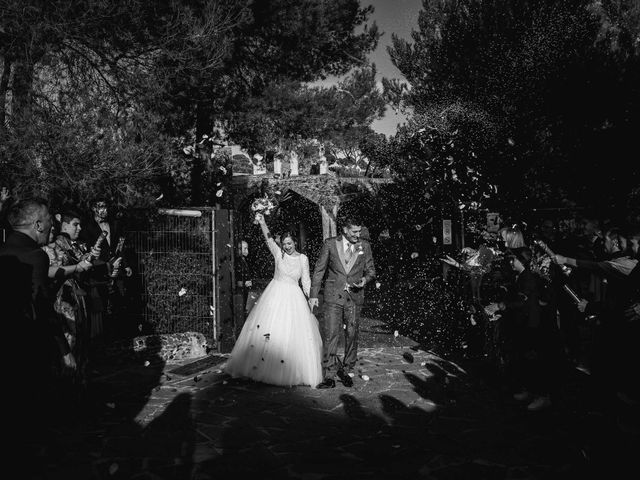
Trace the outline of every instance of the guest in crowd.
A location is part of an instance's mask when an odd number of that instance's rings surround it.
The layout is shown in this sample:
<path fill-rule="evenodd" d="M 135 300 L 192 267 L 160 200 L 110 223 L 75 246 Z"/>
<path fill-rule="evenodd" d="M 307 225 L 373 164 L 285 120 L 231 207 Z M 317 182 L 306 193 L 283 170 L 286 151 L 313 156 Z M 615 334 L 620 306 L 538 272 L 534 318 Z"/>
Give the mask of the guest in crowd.
<path fill-rule="evenodd" d="M 631 227 L 628 237 L 629 243 L 628 245 L 630 257 L 634 259 L 640 259 L 640 227 Z"/>
<path fill-rule="evenodd" d="M 518 224 L 513 224 L 513 225 L 501 228 L 498 233 L 503 242 L 503 244 L 499 247 L 503 254 L 507 252 L 511 249 L 527 247 L 523 230 L 522 230 Z M 515 281 L 514 272 L 508 256 L 502 254 L 502 261 L 500 266 L 501 276 L 505 285 L 511 284 Z"/>
<path fill-rule="evenodd" d="M 526 247 L 523 231 L 516 223 L 509 226 L 501 227 L 498 231 L 498 238 L 502 240 L 497 246 L 499 250 L 498 261 L 495 265 L 495 272 L 493 276 L 499 287 L 494 295 L 496 300 L 504 299 L 506 293 L 510 292 L 515 284 L 516 280 L 516 273 L 511 262 L 511 258 L 508 254 L 511 249 Z M 493 332 L 491 332 L 493 348 L 499 364 L 503 371 L 506 377 L 510 376 L 508 372 L 510 368 L 513 346 L 515 339 L 512 338 L 514 334 L 513 323 L 507 320 L 504 315 L 498 318 L 493 327 Z"/>
<path fill-rule="evenodd" d="M 554 319 L 544 307 L 548 303 L 541 286 L 540 278 L 530 270 L 532 251 L 527 247 L 511 248 L 507 256 L 516 275 L 515 282 L 505 298 L 498 306 L 502 316 L 501 320 L 508 331 L 508 344 L 505 349 L 507 356 L 507 383 L 519 390 L 513 395 L 516 400 L 528 402 L 527 409 L 534 412 L 551 406 L 552 394 L 557 391 L 558 379 L 559 344 Z"/>
<path fill-rule="evenodd" d="M 54 308 L 54 298 L 49 287 L 49 258 L 41 247 L 48 242 L 52 221 L 47 204 L 43 199 L 23 199 L 10 208 L 7 218 L 13 230 L 0 250 L 0 303 L 2 307 L 4 335 L 8 339 L 6 357 L 17 363 L 6 370 L 5 381 L 11 387 L 12 393 L 6 397 L 8 404 L 3 408 L 16 418 L 6 424 L 19 425 L 15 432 L 5 432 L 13 445 L 24 445 L 20 452 L 29 455 L 28 441 L 45 436 L 46 427 L 53 416 L 65 415 L 60 404 L 58 382 L 59 376 L 76 370 L 76 362 Z"/>
<path fill-rule="evenodd" d="M 508 227 L 504 227 L 499 230 L 499 233 L 504 242 L 504 247 L 509 249 L 514 248 L 519 248 L 527 246 L 525 242 L 524 233 L 522 229 L 516 224 L 511 225 L 513 226 Z"/>
<path fill-rule="evenodd" d="M 0 229 L 10 230 L 10 226 L 6 218 L 6 214 L 8 209 L 8 203 L 10 196 L 9 189 L 5 186 L 0 187 Z M 0 241 L 5 239 L 1 238 L 0 237 Z"/>
<path fill-rule="evenodd" d="M 124 233 L 119 221 L 113 217 L 107 203 L 104 199 L 98 199 L 91 204 L 92 215 L 80 232 L 80 240 L 90 247 L 96 244 L 101 234 L 105 231 L 106 237 L 100 251 L 100 255 L 94 262 L 94 267 L 89 274 L 89 280 L 90 288 L 88 305 L 90 314 L 91 336 L 98 337 L 105 333 L 110 337 L 120 336 L 124 331 L 128 331 L 125 324 L 126 320 L 122 315 L 109 315 L 110 310 L 117 310 L 114 305 L 118 298 L 109 294 L 119 294 L 111 287 L 114 283 L 112 277 L 115 260 L 122 257 L 119 267 L 127 276 L 132 276 L 132 270 L 122 256 L 118 258 L 119 252 L 115 251 Z"/>
<path fill-rule="evenodd" d="M 238 255 L 239 253 L 236 263 L 236 281 L 238 287 L 242 293 L 243 299 L 243 307 L 246 314 L 250 312 L 257 299 L 257 294 L 253 289 L 253 280 L 255 275 L 253 267 L 249 259 L 249 245 L 246 240 L 242 240 L 239 244 Z"/>
<path fill-rule="evenodd" d="M 576 292 L 580 291 L 575 274 L 570 268 L 563 268 L 555 262 L 555 252 L 575 251 L 569 239 L 560 237 L 555 221 L 546 218 L 540 226 L 532 233 L 534 258 L 532 265 L 532 270 L 540 274 L 547 294 L 548 304 L 545 308 L 553 315 L 556 315 L 565 358 L 576 367 L 588 373 L 588 368 L 584 364 L 581 339 L 579 326 L 584 317 L 576 308 L 571 296 L 565 291 L 566 286 Z"/>
<path fill-rule="evenodd" d="M 606 290 L 602 292 L 600 300 L 583 299 L 577 306 L 580 311 L 595 318 L 595 342 L 590 353 L 589 366 L 598 386 L 598 392 L 606 406 L 614 407 L 613 396 L 616 392 L 638 388 L 630 379 L 634 377 L 636 372 L 631 366 L 636 358 L 635 350 L 637 346 L 637 329 L 628 319 L 628 311 L 638 300 L 637 268 L 638 260 L 631 257 L 627 248 L 627 240 L 619 228 L 613 227 L 608 229 L 603 237 L 604 252 L 608 259 L 600 261 L 576 259 L 556 254 L 556 261 L 562 265 L 566 264 L 589 272 L 593 272 L 605 279 Z"/>
<path fill-rule="evenodd" d="M 8 213 L 8 220 L 13 230 L 0 250 L 3 265 L 12 265 L 16 270 L 2 270 L 15 273 L 15 277 L 3 276 L 3 282 L 7 284 L 2 290 L 5 295 L 10 292 L 3 306 L 17 324 L 12 326 L 29 332 L 25 338 L 35 336 L 36 354 L 41 356 L 40 369 L 48 369 L 54 364 L 59 363 L 68 368 L 75 368 L 75 360 L 66 340 L 61 326 L 53 307 L 54 300 L 50 293 L 48 274 L 49 270 L 49 258 L 40 247 L 47 243 L 52 225 L 52 219 L 46 202 L 41 199 L 26 199 L 16 203 Z"/>
<path fill-rule="evenodd" d="M 76 359 L 78 366 L 79 379 L 82 383 L 86 380 L 85 369 L 87 364 L 89 332 L 88 327 L 88 315 L 86 301 L 86 279 L 83 273 L 91 270 L 93 266 L 77 241 L 81 230 L 81 221 L 80 214 L 72 209 L 66 208 L 55 216 L 58 226 L 58 233 L 52 236 L 50 243 L 43 247 L 49 258 L 49 276 L 52 282 L 55 299 L 54 308 L 60 318 L 60 322 L 64 329 L 66 339 Z M 92 253 L 95 259 L 100 255 L 100 250 L 96 249 Z"/>

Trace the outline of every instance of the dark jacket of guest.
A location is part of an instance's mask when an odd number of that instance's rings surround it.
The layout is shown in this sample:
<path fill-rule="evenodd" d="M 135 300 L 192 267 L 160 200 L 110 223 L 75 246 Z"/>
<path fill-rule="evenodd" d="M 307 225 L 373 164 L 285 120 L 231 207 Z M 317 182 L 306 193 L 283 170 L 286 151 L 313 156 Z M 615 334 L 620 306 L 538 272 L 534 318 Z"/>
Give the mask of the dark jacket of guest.
<path fill-rule="evenodd" d="M 517 276 L 514 287 L 504 300 L 505 307 L 511 320 L 519 327 L 532 328 L 538 328 L 541 324 L 541 317 L 542 311 L 540 303 L 541 297 L 541 287 L 539 278 L 527 268 Z"/>
<path fill-rule="evenodd" d="M 595 273 L 607 279 L 606 288 L 606 293 L 603 300 L 589 303 L 585 311 L 587 315 L 593 314 L 609 318 L 609 321 L 620 321 L 624 316 L 623 312 L 634 302 L 638 278 L 637 268 L 638 261 L 629 257 L 620 251 L 607 261 L 593 261 L 576 259 L 577 266 L 581 269 Z"/>
<path fill-rule="evenodd" d="M 125 234 L 119 221 L 113 220 L 109 220 L 110 235 L 109 240 L 102 243 L 99 260 L 106 262 L 110 260 L 114 255 L 119 238 Z M 83 242 L 90 248 L 95 244 L 102 231 L 98 223 L 92 218 L 82 224 L 82 229 L 80 233 L 79 240 Z"/>
<path fill-rule="evenodd" d="M 63 356 L 71 351 L 65 337 L 59 319 L 54 310 L 54 298 L 48 277 L 49 261 L 48 256 L 33 239 L 23 233 L 15 231 L 8 236 L 5 244 L 0 249 L 0 290 L 3 318 L 8 340 L 14 344 L 29 345 L 29 354 L 47 357 L 50 362 L 57 362 Z"/>
<path fill-rule="evenodd" d="M 108 222 L 110 230 L 109 238 L 102 243 L 100 257 L 94 263 L 95 268 L 91 270 L 90 277 L 94 283 L 107 283 L 109 280 L 109 270 L 107 266 L 108 262 L 113 259 L 119 239 L 125 234 L 119 221 L 109 220 Z M 90 249 L 96 242 L 101 234 L 102 230 L 96 220 L 92 218 L 84 224 L 80 233 L 79 240 L 87 245 L 85 246 Z M 126 257 L 124 255 L 121 267 L 125 268 L 128 264 Z"/>

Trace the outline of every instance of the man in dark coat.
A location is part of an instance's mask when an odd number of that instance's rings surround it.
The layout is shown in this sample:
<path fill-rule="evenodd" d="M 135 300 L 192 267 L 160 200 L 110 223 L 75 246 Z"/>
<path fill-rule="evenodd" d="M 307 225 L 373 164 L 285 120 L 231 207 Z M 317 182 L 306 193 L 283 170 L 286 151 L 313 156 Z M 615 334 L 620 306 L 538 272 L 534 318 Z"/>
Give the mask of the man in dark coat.
<path fill-rule="evenodd" d="M 58 387 L 59 374 L 76 369 L 75 359 L 65 338 L 60 321 L 54 310 L 54 296 L 49 286 L 49 257 L 40 247 L 48 242 L 52 221 L 46 202 L 39 199 L 27 199 L 19 202 L 10 209 L 7 219 L 13 230 L 0 250 L 0 304 L 7 349 L 4 356 L 12 362 L 5 371 L 5 383 L 11 386 L 12 393 L 6 396 L 9 405 L 3 408 L 12 420 L 4 425 L 17 425 L 15 433 L 5 432 L 20 454 L 29 458 L 30 452 L 28 445 L 29 440 L 37 440 L 45 434 L 44 428 L 52 419 L 64 415 L 62 409 L 66 398 Z M 32 466 L 28 460 L 23 466 Z"/>
<path fill-rule="evenodd" d="M 97 337 L 106 332 L 110 336 L 118 337 L 129 331 L 126 325 L 126 320 L 119 315 L 107 315 L 111 312 L 114 313 L 123 302 L 124 294 L 124 285 L 121 277 L 112 278 L 114 259 L 118 257 L 123 257 L 119 268 L 127 276 L 132 276 L 132 271 L 124 257 L 123 252 L 117 252 L 118 245 L 124 243 L 124 233 L 119 221 L 111 217 L 107 203 L 100 198 L 92 204 L 92 216 L 84 223 L 80 235 L 80 240 L 89 248 L 95 245 L 101 234 L 105 231 L 106 237 L 100 247 L 100 256 L 93 261 L 94 266 L 89 275 L 89 302 L 91 337 Z"/>
<path fill-rule="evenodd" d="M 34 354 L 51 363 L 35 365 L 47 370 L 58 365 L 50 362 L 63 362 L 65 366 L 73 368 L 75 363 L 53 307 L 54 299 L 49 287 L 49 258 L 40 246 L 47 244 L 52 224 L 51 218 L 46 202 L 37 199 L 19 201 L 9 212 L 8 220 L 13 230 L 0 250 L 0 268 L 2 280 L 3 310 L 10 321 L 12 330 L 23 335 L 24 340 L 30 339 Z M 12 342 L 18 341 L 15 337 Z"/>
<path fill-rule="evenodd" d="M 335 386 L 333 376 L 337 374 L 345 386 L 350 387 L 353 383 L 349 374 L 354 367 L 357 359 L 357 350 L 360 310 L 364 300 L 364 286 L 375 278 L 376 273 L 370 243 L 361 239 L 362 223 L 350 218 L 343 221 L 343 234 L 325 241 L 315 266 L 310 293 L 309 304 L 312 310 L 319 305 L 318 296 L 320 289 L 324 286 L 323 327 L 324 332 L 323 345 L 323 381 L 317 388 L 331 388 Z M 345 338 L 345 351 L 342 363 L 337 357 L 339 334 L 344 331 Z"/>

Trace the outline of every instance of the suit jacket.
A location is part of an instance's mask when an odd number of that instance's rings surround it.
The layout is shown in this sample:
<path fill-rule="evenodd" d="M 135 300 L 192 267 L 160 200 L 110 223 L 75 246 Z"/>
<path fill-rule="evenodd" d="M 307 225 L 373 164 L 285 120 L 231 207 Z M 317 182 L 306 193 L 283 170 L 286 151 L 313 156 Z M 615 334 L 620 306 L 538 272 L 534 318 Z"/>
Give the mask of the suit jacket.
<path fill-rule="evenodd" d="M 51 360 L 70 351 L 59 318 L 54 309 L 55 296 L 48 277 L 49 257 L 35 241 L 25 234 L 15 231 L 10 234 L 5 243 L 0 249 L 0 302 L 6 337 L 14 345 L 24 345 L 18 339 L 25 339 L 30 346 L 28 355 L 37 355 L 41 358 L 46 356 Z"/>
<path fill-rule="evenodd" d="M 108 221 L 110 228 L 110 243 L 106 239 L 101 246 L 101 253 L 99 260 L 106 262 L 112 258 L 115 252 L 119 237 L 125 235 L 119 221 L 110 220 Z M 80 234 L 79 240 L 85 243 L 90 249 L 95 243 L 102 232 L 102 230 L 97 222 L 92 218 L 83 224 Z"/>
<path fill-rule="evenodd" d="M 110 232 L 110 243 L 107 239 L 102 243 L 100 257 L 94 261 L 94 268 L 89 271 L 89 277 L 93 283 L 105 283 L 109 281 L 109 269 L 106 264 L 114 257 L 119 238 L 125 234 L 119 222 L 114 220 L 109 220 Z M 83 225 L 78 239 L 90 249 L 96 242 L 102 231 L 96 220 L 92 218 Z M 123 259 L 121 266 L 122 268 L 126 267 L 128 263 L 123 251 L 122 253 Z"/>
<path fill-rule="evenodd" d="M 515 283 L 515 289 L 508 298 L 504 302 L 507 309 L 512 315 L 516 325 L 523 327 L 536 328 L 541 327 L 542 309 L 539 302 L 541 295 L 541 287 L 539 277 L 528 269 L 526 269 L 519 274 Z"/>
<path fill-rule="evenodd" d="M 328 303 L 342 303 L 349 295 L 356 305 L 361 305 L 364 301 L 364 288 L 352 289 L 349 293 L 345 289 L 346 285 L 360 282 L 364 276 L 366 284 L 375 278 L 376 273 L 370 244 L 366 240 L 362 240 L 356 244 L 356 252 L 349 263 L 346 262 L 343 244 L 343 236 L 328 238 L 324 243 L 315 266 L 310 293 L 310 298 L 317 298 L 324 281 L 324 301 Z"/>

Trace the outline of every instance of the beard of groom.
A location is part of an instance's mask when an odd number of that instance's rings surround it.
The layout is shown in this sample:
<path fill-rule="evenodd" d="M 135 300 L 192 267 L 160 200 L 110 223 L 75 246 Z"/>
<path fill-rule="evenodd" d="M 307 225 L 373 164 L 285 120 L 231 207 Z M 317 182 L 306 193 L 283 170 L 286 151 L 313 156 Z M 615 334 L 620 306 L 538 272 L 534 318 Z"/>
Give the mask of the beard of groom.
<path fill-rule="evenodd" d="M 342 234 L 325 240 L 317 261 L 313 275 L 309 303 L 311 308 L 317 307 L 319 290 L 323 289 L 323 381 L 317 388 L 331 388 L 335 386 L 334 376 L 338 375 L 343 384 L 349 388 L 353 383 L 349 375 L 355 366 L 357 358 L 360 313 L 364 298 L 364 286 L 375 278 L 375 269 L 371 247 L 368 241 L 361 239 L 362 223 L 357 219 L 349 217 L 342 222 Z M 342 360 L 338 357 L 338 345 L 340 332 L 344 332 L 345 345 L 344 356 Z"/>

